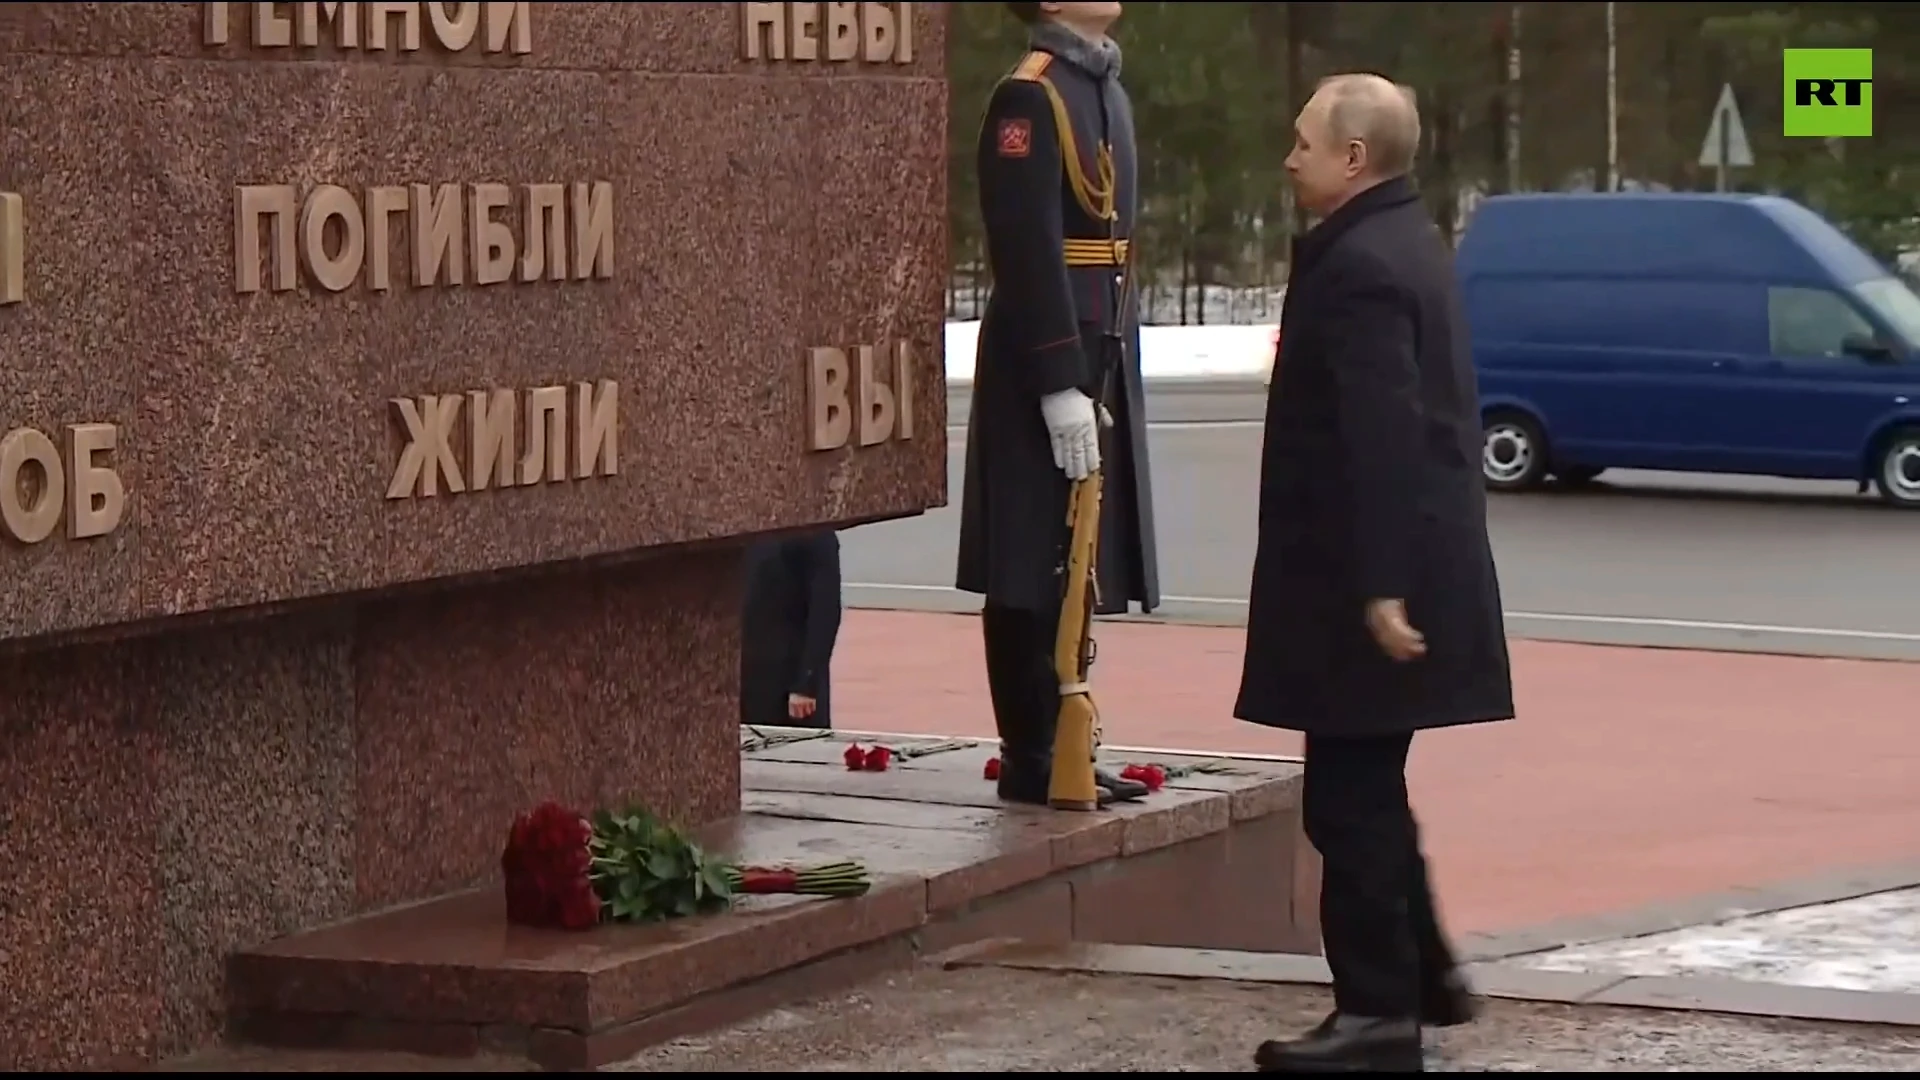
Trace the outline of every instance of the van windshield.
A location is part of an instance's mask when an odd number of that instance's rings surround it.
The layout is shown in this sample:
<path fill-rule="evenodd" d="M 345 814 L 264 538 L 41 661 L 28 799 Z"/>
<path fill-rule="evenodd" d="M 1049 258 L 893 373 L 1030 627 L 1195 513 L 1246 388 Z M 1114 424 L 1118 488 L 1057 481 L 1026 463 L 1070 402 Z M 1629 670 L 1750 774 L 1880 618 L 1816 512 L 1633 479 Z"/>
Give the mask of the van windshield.
<path fill-rule="evenodd" d="M 1855 295 L 1886 324 L 1894 330 L 1909 347 L 1920 348 L 1920 298 L 1902 281 L 1892 276 L 1863 282 L 1854 287 Z"/>

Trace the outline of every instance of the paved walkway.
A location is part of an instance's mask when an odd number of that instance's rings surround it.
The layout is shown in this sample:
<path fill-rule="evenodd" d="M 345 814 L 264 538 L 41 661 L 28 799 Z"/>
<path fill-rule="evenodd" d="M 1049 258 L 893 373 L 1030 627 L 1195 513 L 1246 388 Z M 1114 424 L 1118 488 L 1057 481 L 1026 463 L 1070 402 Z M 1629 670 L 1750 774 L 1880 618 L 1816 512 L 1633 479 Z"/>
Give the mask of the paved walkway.
<path fill-rule="evenodd" d="M 695 1072 L 1250 1072 L 1252 1049 L 1263 1039 L 1304 1030 L 1320 1020 L 1331 1002 L 1322 990 L 1224 981 L 1043 973 L 980 968 L 946 972 L 925 966 L 839 995 L 771 1011 L 739 1025 L 658 1046 L 604 1071 Z M 1905 1030 L 1668 1012 L 1494 1002 L 1477 1025 L 1432 1034 L 1426 1071 L 1637 1072 L 1911 1072 L 1920 1064 L 1920 1038 Z"/>
<path fill-rule="evenodd" d="M 1515 722 L 1427 735 L 1416 746 L 1412 780 L 1450 921 L 1457 932 L 1490 932 L 1920 856 L 1920 665 L 1521 642 L 1512 645 L 1521 718 Z M 1109 743 L 1214 751 L 1298 753 L 1297 737 L 1241 724 L 1230 717 L 1244 637 L 1238 629 L 1133 623 L 1103 625 L 1095 679 Z M 836 724 L 843 728 L 931 734 L 992 734 L 975 617 L 850 610 L 835 661 Z"/>

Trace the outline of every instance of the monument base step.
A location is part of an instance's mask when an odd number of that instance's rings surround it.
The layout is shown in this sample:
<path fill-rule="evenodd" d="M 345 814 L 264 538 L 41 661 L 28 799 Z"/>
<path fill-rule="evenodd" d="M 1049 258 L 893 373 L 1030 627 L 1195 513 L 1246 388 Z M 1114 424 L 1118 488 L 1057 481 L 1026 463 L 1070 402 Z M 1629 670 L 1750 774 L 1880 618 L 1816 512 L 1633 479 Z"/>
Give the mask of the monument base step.
<path fill-rule="evenodd" d="M 1302 954 L 1318 951 L 1313 914 L 1318 868 L 1299 830 L 1299 767 L 1291 762 L 1112 751 L 1108 765 L 1151 761 L 1174 769 L 1167 786 L 1140 802 L 1089 814 L 1002 806 L 983 772 L 995 748 L 984 742 L 761 729 L 742 731 L 743 813 L 698 832 L 711 849 L 743 862 L 769 864 L 859 859 L 874 876 L 874 889 L 858 898 L 744 897 L 727 913 L 643 926 L 605 926 L 582 934 L 509 927 L 497 884 L 281 939 L 232 956 L 228 970 L 229 1015 L 240 1044 L 528 1062 L 552 1070 L 584 1070 L 621 1060 L 650 1045 L 841 989 L 928 954 L 991 938 L 1154 945 Z M 849 772 L 842 758 L 851 741 L 892 747 L 896 761 L 884 772 Z"/>

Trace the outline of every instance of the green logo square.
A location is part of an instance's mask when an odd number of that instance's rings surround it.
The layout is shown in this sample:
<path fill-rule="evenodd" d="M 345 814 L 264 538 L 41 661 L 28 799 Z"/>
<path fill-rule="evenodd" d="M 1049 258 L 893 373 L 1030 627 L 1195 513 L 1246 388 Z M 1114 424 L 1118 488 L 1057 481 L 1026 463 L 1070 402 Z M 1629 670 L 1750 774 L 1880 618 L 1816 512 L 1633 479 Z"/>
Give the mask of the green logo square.
<path fill-rule="evenodd" d="M 1873 130 L 1872 49 L 1787 49 L 1783 51 L 1784 85 L 1784 135 L 1788 137 L 1870 137 Z"/>

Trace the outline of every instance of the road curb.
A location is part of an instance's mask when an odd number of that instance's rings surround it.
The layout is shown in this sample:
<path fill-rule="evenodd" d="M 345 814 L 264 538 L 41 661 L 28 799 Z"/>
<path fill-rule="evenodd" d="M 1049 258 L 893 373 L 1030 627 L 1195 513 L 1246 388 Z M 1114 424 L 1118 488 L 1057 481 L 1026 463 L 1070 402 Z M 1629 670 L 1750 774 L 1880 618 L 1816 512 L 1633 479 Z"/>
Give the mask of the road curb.
<path fill-rule="evenodd" d="M 1670 931 L 1834 903 L 1920 887 L 1920 858 L 1845 869 L 1751 887 L 1741 887 L 1651 904 L 1611 914 L 1556 920 L 1517 930 L 1467 936 L 1461 943 L 1462 956 L 1474 962 L 1496 962 L 1560 949 L 1649 936 Z"/>
<path fill-rule="evenodd" d="M 1631 976 L 1603 973 L 1540 971 L 1499 962 L 1470 963 L 1467 977 L 1482 998 L 1583 1007 L 1604 1006 L 1900 1027 L 1920 1027 L 1920 995 L 1895 991 L 1862 991 L 1792 985 L 1707 975 L 1677 976 Z M 1177 980 L 1214 980 L 1254 985 L 1326 987 L 1332 982 L 1324 958 L 1308 955 L 1084 942 L 1059 944 L 1005 938 L 989 939 L 932 958 L 930 962 L 945 969 L 992 968 L 1089 975 L 1129 976 Z"/>

